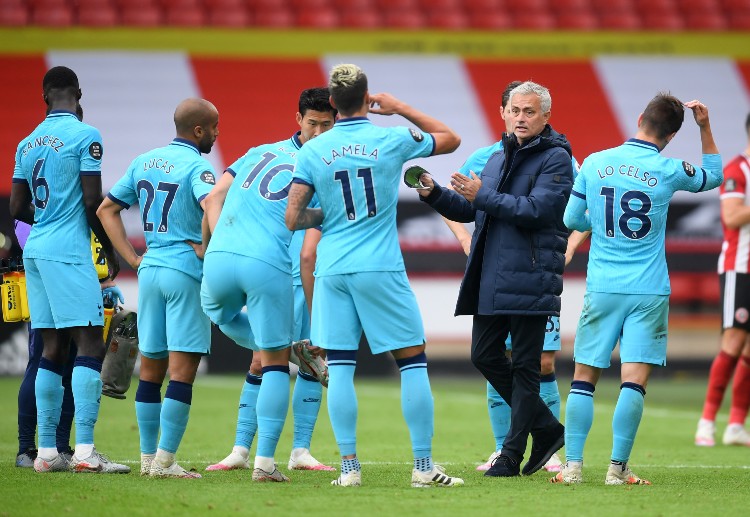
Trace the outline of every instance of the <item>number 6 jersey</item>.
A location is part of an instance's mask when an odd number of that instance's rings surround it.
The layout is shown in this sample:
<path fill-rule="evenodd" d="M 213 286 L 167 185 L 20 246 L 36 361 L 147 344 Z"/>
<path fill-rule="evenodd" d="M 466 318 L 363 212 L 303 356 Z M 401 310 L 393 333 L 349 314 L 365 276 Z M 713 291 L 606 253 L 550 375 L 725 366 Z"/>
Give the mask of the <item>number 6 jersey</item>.
<path fill-rule="evenodd" d="M 24 249 L 24 257 L 51 260 L 69 263 L 86 263 L 91 261 L 90 242 L 90 230 L 84 211 L 83 194 L 79 175 L 101 175 L 102 139 L 97 129 L 80 121 L 75 114 L 67 111 L 53 110 L 28 137 L 21 141 L 17 148 L 13 178 L 13 183 L 26 183 L 30 188 L 35 208 L 35 221 Z"/>
<path fill-rule="evenodd" d="M 140 204 L 141 223 L 147 248 L 140 267 L 153 266 L 167 267 L 181 271 L 200 281 L 202 277 L 202 261 L 198 259 L 193 249 L 186 241 L 192 241 L 198 243 L 202 242 L 201 225 L 203 213 L 200 203 L 216 183 L 212 166 L 201 154 L 195 144 L 185 139 L 175 138 L 169 145 L 152 150 L 137 157 L 130 165 L 127 172 L 113 187 L 108 195 L 111 200 L 126 208 L 136 203 Z"/>
<path fill-rule="evenodd" d="M 621 146 L 592 154 L 585 160 L 575 181 L 564 219 L 570 229 L 592 230 L 592 240 L 587 273 L 587 291 L 608 293 L 665 295 L 671 293 L 665 255 L 665 233 L 668 205 L 675 191 L 681 190 L 699 192 L 715 188 L 722 183 L 722 162 L 719 154 L 703 154 L 702 167 L 696 167 L 685 161 L 661 156 L 656 144 L 631 138 Z"/>
<path fill-rule="evenodd" d="M 343 274 L 371 271 L 404 271 L 404 266 L 396 226 L 396 209 L 403 164 L 410 159 L 431 156 L 435 146 L 433 135 L 404 127 L 378 127 L 364 117 L 353 117 L 337 121 L 332 129 L 307 143 L 298 156 L 293 181 L 312 186 L 316 192 L 324 217 L 322 225 L 322 237 L 317 249 L 316 276 Z"/>

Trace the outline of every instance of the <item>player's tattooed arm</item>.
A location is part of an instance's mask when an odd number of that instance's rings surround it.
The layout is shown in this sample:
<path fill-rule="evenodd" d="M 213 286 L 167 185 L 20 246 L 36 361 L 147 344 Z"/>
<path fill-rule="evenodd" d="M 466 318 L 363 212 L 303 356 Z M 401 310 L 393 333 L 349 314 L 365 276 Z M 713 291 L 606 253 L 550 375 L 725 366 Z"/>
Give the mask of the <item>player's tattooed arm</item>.
<path fill-rule="evenodd" d="M 323 218 L 323 214 L 321 209 L 312 209 L 308 207 L 314 193 L 313 188 L 309 185 L 298 183 L 293 183 L 290 190 L 288 198 L 288 203 L 285 216 L 285 222 L 288 229 L 292 231 L 300 230 L 310 228 L 321 225 Z"/>
<path fill-rule="evenodd" d="M 34 215 L 35 209 L 32 201 L 31 192 L 27 183 L 19 182 L 17 183 L 12 183 L 9 207 L 10 215 L 15 219 L 26 223 L 32 225 L 34 224 Z"/>

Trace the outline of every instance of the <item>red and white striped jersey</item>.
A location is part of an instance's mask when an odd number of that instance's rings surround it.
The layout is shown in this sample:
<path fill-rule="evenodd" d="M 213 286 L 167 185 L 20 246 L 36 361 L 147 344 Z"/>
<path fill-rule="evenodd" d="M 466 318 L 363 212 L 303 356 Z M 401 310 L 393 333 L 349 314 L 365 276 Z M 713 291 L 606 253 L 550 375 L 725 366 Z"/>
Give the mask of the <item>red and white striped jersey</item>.
<path fill-rule="evenodd" d="M 718 263 L 718 273 L 721 274 L 727 271 L 733 271 L 741 273 L 748 273 L 750 260 L 750 223 L 737 228 L 728 228 L 722 219 L 722 223 L 724 239 Z M 750 198 L 748 190 L 750 186 L 750 156 L 743 153 L 734 158 L 724 169 L 724 181 L 720 188 L 720 199 L 737 198 L 743 199 L 744 205 L 750 205 Z"/>

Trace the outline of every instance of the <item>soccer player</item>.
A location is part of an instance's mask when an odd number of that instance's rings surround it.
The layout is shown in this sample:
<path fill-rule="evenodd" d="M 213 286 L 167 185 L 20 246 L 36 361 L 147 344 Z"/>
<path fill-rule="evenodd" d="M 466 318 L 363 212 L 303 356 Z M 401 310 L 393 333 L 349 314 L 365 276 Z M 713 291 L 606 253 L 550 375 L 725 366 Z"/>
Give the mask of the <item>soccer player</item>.
<path fill-rule="evenodd" d="M 196 372 L 202 357 L 210 352 L 210 322 L 201 310 L 200 289 L 203 267 L 202 220 L 205 197 L 216 183 L 212 166 L 201 154 L 210 152 L 218 134 L 219 113 L 214 105 L 203 99 L 190 98 L 179 103 L 174 114 L 176 137 L 169 145 L 146 152 L 133 160 L 126 173 L 113 187 L 97 212 L 115 247 L 132 268 L 138 271 L 139 299 L 138 333 L 141 356 L 140 379 L 136 395 L 136 415 L 140 434 L 141 474 L 154 477 L 199 478 L 200 474 L 185 469 L 176 462 L 175 455 L 187 427 Z M 139 257 L 127 238 L 120 212 L 138 202 L 148 252 Z M 161 387 L 168 368 L 171 375 L 162 404 Z"/>
<path fill-rule="evenodd" d="M 262 214 L 265 206 L 271 204 L 275 207 L 282 200 L 265 196 L 260 189 L 235 185 L 234 180 L 237 174 L 244 180 L 244 173 L 250 173 L 267 152 L 278 154 L 277 159 L 268 164 L 260 181 L 270 178 L 287 166 L 283 171 L 289 183 L 297 151 L 307 142 L 333 127 L 336 111 L 330 106 L 328 89 L 324 88 L 310 88 L 300 94 L 296 119 L 301 129 L 289 139 L 251 149 L 246 155 L 229 167 L 207 199 L 207 215 L 210 221 L 217 221 L 226 201 L 229 213 L 236 213 L 243 203 L 251 203 Z M 240 397 L 235 444 L 231 453 L 218 463 L 206 467 L 208 471 L 250 468 L 249 451 L 258 426 L 256 408 L 262 373 L 261 354 L 251 329 L 243 321 L 237 343 L 252 348 L 255 352 Z M 321 463 L 310 454 L 310 445 L 322 398 L 322 386 L 313 373 L 302 368 L 297 376 L 292 397 L 292 407 L 294 419 L 293 448 L 287 467 L 291 470 L 336 470 Z M 287 252 L 291 260 L 291 272 L 294 294 L 294 329 L 292 335 L 296 349 L 302 353 L 303 344 L 298 341 L 310 338 L 309 310 L 301 278 L 301 256 L 303 252 L 307 270 L 314 268 L 316 247 L 320 237 L 319 228 L 292 233 Z M 226 224 L 220 226 L 212 240 L 208 262 L 210 268 L 214 258 L 215 250 L 230 250 L 239 255 L 251 252 L 234 244 L 244 240 L 241 230 L 233 230 Z M 253 231 L 252 224 L 267 229 L 266 220 L 278 215 L 274 223 L 279 233 L 288 233 L 284 227 L 281 211 L 276 211 L 248 223 L 247 231 Z M 254 250 L 250 256 L 267 261 L 276 255 L 265 255 L 261 250 Z M 283 260 L 269 264 L 276 267 L 288 260 L 283 254 Z M 230 335 L 237 335 L 230 328 L 220 325 Z M 204 285 L 204 298 L 210 288 L 208 281 Z M 279 246 L 272 246 L 273 253 L 283 252 Z M 278 153 L 277 149 L 284 149 L 284 153 Z M 317 361 L 324 366 L 323 358 Z"/>
<path fill-rule="evenodd" d="M 52 472 L 70 469 L 75 472 L 128 473 L 129 467 L 111 462 L 94 448 L 94 428 L 98 417 L 102 385 L 100 373 L 104 356 L 102 294 L 90 253 L 90 234 L 92 230 L 100 240 L 113 278 L 120 270 L 110 242 L 95 214 L 96 208 L 101 201 L 101 162 L 103 150 L 99 130 L 80 121 L 76 114 L 82 94 L 76 74 L 70 68 L 59 66 L 48 70 L 43 79 L 43 97 L 49 109 L 47 117 L 29 136 L 22 140 L 17 149 L 10 202 L 10 213 L 14 218 L 33 225 L 24 250 L 24 263 L 32 328 L 42 334 L 44 347 L 35 382 L 39 447 L 34 467 L 37 472 Z M 59 454 L 55 437 L 63 402 L 62 373 L 68 356 L 71 337 L 79 348 L 70 379 L 75 406 L 76 442 L 74 453 L 69 463 Z"/>
<path fill-rule="evenodd" d="M 391 352 L 401 370 L 402 408 L 410 432 L 414 457 L 412 487 L 462 485 L 464 480 L 446 475 L 442 468 L 434 465 L 431 454 L 434 411 L 425 355 L 425 337 L 416 300 L 406 277 L 396 229 L 396 209 L 402 164 L 410 159 L 452 152 L 460 143 L 459 137 L 446 125 L 387 94 L 369 94 L 366 75 L 357 65 L 341 64 L 331 70 L 329 84 L 332 105 L 339 110 L 340 117 L 332 130 L 307 144 L 298 155 L 286 215 L 287 228 L 295 230 L 323 225 L 318 251 L 312 313 L 312 343 L 326 349 L 329 368 L 328 410 L 342 459 L 342 473 L 332 484 L 342 486 L 361 485 L 361 469 L 356 450 L 357 401 L 353 382 L 358 344 L 363 330 L 374 353 Z M 420 128 L 379 128 L 366 119 L 368 112 L 385 115 L 399 114 Z M 314 194 L 318 195 L 320 209 L 307 208 Z"/>
<path fill-rule="evenodd" d="M 551 482 L 578 483 L 582 481 L 583 448 L 593 421 L 595 387 L 603 369 L 609 367 L 611 354 L 619 339 L 622 383 L 613 418 L 613 445 L 610 464 L 605 480 L 606 485 L 638 485 L 651 483 L 632 472 L 628 464 L 642 415 L 647 383 L 653 367 L 666 365 L 669 297 L 670 289 L 664 247 L 668 203 L 676 190 L 699 192 L 715 188 L 722 183 L 721 157 L 712 137 L 707 107 L 695 99 L 684 104 L 672 95 L 660 92 L 648 104 L 638 119 L 638 130 L 635 136 L 620 146 L 593 154 L 585 160 L 576 181 L 564 218 L 566 226 L 581 231 L 592 230 L 587 276 L 587 288 L 574 346 L 575 372 L 566 407 L 566 425 L 565 438 L 567 462 Z M 663 157 L 659 154 L 682 127 L 685 108 L 690 109 L 700 130 L 703 157 L 701 168 L 684 161 Z"/>
<path fill-rule="evenodd" d="M 750 339 L 750 278 L 748 267 L 750 260 L 750 209 L 748 205 L 747 189 L 750 178 L 750 113 L 745 120 L 745 128 L 748 139 L 748 147 L 724 168 L 724 182 L 720 190 L 721 212 L 724 240 L 718 263 L 718 269 L 723 302 L 721 349 L 712 363 L 702 417 L 699 421 L 694 443 L 699 446 L 715 446 L 715 419 L 731 377 L 734 373 L 729 423 L 723 435 L 722 442 L 726 445 L 741 445 L 750 446 L 750 434 L 743 428 L 750 404 Z"/>
<path fill-rule="evenodd" d="M 544 344 L 541 360 L 540 396 L 550 409 L 555 417 L 559 420 L 561 403 L 558 385 L 555 374 L 555 355 L 561 348 L 559 316 L 549 316 L 547 321 Z M 477 467 L 477 471 L 488 471 L 494 460 L 500 455 L 504 441 L 510 427 L 510 406 L 487 381 L 487 399 L 489 416 L 495 442 L 495 450 L 486 462 Z M 489 158 L 495 153 L 504 152 L 502 139 L 492 145 L 481 148 L 474 152 L 458 170 L 469 178 L 473 171 L 479 178 Z M 511 91 L 523 82 L 513 81 L 506 86 L 501 97 L 500 117 L 505 121 L 507 134 L 513 134 L 513 126 L 508 103 Z M 443 219 L 461 244 L 466 256 L 470 254 L 471 235 L 462 223 Z M 544 466 L 547 471 L 558 472 L 562 464 L 556 452 Z M 509 333 L 505 345 L 508 352 L 512 351 L 511 337 Z M 578 163 L 572 158 L 574 178 L 579 168 Z"/>

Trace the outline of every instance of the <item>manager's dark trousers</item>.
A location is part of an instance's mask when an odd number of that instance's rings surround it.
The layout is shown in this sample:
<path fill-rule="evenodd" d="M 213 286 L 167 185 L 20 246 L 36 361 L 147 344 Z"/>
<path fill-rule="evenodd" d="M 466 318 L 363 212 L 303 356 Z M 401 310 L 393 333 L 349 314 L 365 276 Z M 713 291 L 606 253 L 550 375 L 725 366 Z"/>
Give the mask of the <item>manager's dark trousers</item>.
<path fill-rule="evenodd" d="M 503 445 L 502 453 L 520 463 L 526 450 L 528 435 L 557 425 L 557 420 L 539 396 L 541 359 L 547 322 L 547 315 L 529 315 L 525 316 L 511 315 L 475 315 L 473 321 L 471 359 L 473 363 L 511 408 L 511 425 Z M 512 343 L 512 361 L 506 357 L 505 341 L 510 332 Z"/>

